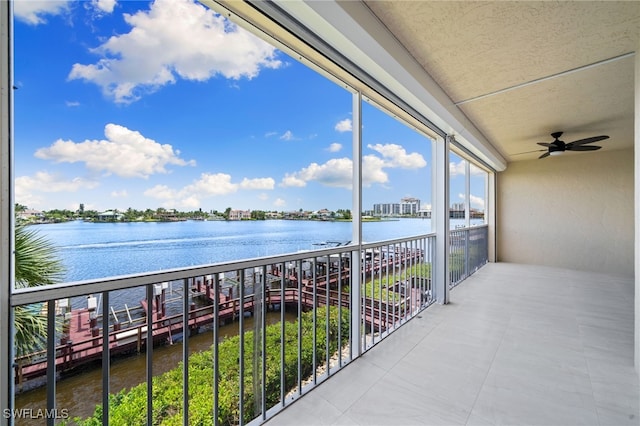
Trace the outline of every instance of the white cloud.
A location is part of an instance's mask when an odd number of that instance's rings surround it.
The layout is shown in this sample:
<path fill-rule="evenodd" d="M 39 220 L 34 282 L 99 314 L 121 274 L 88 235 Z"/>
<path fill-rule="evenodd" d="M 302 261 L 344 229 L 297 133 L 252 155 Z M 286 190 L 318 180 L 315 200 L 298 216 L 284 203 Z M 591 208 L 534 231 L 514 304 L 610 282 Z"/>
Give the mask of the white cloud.
<path fill-rule="evenodd" d="M 240 185 L 231 182 L 231 176 L 227 174 L 221 173 L 212 174 L 208 173 L 202 173 L 200 179 L 180 190 L 179 195 L 182 198 L 192 194 L 197 194 L 201 196 L 213 196 L 224 195 L 236 192 Z"/>
<path fill-rule="evenodd" d="M 481 197 L 479 197 L 472 194 L 470 194 L 470 207 L 482 210 L 484 210 L 485 200 Z M 461 193 L 458 194 L 458 195 L 460 199 L 464 201 L 465 199 L 465 194 Z"/>
<path fill-rule="evenodd" d="M 177 197 L 177 192 L 165 185 L 157 185 L 147 190 L 143 194 L 146 196 L 162 200 L 168 200 L 173 199 Z"/>
<path fill-rule="evenodd" d="M 99 182 L 79 177 L 68 180 L 63 175 L 51 174 L 45 171 L 41 171 L 32 176 L 21 176 L 16 178 L 14 185 L 16 202 L 32 207 L 36 207 L 42 202 L 42 198 L 37 194 L 40 193 L 75 192 L 82 189 L 92 189 L 98 186 Z"/>
<path fill-rule="evenodd" d="M 49 15 L 52 16 L 64 13 L 68 10 L 70 1 L 46 1 L 24 0 L 16 0 L 14 3 L 14 14 L 16 18 L 30 25 L 37 25 L 46 23 L 45 16 Z"/>
<path fill-rule="evenodd" d="M 286 132 L 279 137 L 279 139 L 287 141 L 293 140 L 295 139 L 292 132 L 289 130 L 286 131 Z"/>
<path fill-rule="evenodd" d="M 199 208 L 201 205 L 199 198 L 198 198 L 194 196 L 190 196 L 192 197 L 187 197 L 181 200 L 180 201 L 179 207 L 183 208 L 184 209 L 191 210 Z"/>
<path fill-rule="evenodd" d="M 476 196 L 472 194 L 470 194 L 470 203 L 471 207 L 476 208 L 482 210 L 484 210 L 485 204 L 484 198 Z"/>
<path fill-rule="evenodd" d="M 119 191 L 112 191 L 110 195 L 114 198 L 124 198 L 128 197 L 128 195 L 127 190 L 123 190 Z"/>
<path fill-rule="evenodd" d="M 465 160 L 462 160 L 457 163 L 453 162 L 449 162 L 449 169 L 451 177 L 458 176 L 465 176 Z M 470 166 L 470 171 L 472 176 L 481 176 L 487 173 L 471 163 Z"/>
<path fill-rule="evenodd" d="M 388 175 L 383 169 L 386 165 L 384 161 L 375 155 L 367 155 L 363 157 L 362 176 L 362 182 L 364 186 L 368 187 L 375 183 L 383 184 L 388 182 Z"/>
<path fill-rule="evenodd" d="M 164 185 L 157 185 L 145 191 L 143 195 L 163 201 L 165 207 L 195 208 L 200 207 L 202 199 L 215 196 L 221 196 L 231 194 L 241 190 L 264 190 L 273 189 L 275 185 L 274 179 L 270 178 L 257 178 L 251 179 L 245 178 L 239 183 L 233 183 L 231 175 L 223 173 L 202 173 L 199 179 L 180 189 L 174 189 Z M 260 197 L 267 197 L 266 194 L 261 194 Z"/>
<path fill-rule="evenodd" d="M 323 185 L 333 187 L 352 188 L 352 174 L 353 167 L 352 160 L 348 158 L 338 158 L 329 160 L 323 164 L 313 163 L 297 172 L 286 174 L 281 183 L 282 187 L 302 187 L 306 186 L 307 182 L 315 181 Z M 384 172 L 383 167 L 385 167 L 383 160 L 373 155 L 363 157 L 363 168 L 362 173 L 363 185 L 368 187 L 375 183 L 386 183 L 388 180 L 388 175 Z"/>
<path fill-rule="evenodd" d="M 342 145 L 339 143 L 333 143 L 329 145 L 330 146 L 326 149 L 330 152 L 338 152 L 342 149 Z"/>
<path fill-rule="evenodd" d="M 269 195 L 265 193 L 262 193 L 258 195 L 258 199 L 262 201 L 265 201 L 269 199 Z"/>
<path fill-rule="evenodd" d="M 108 14 L 112 13 L 114 9 L 117 2 L 116 0 L 92 0 L 91 3 L 93 7 L 100 11 Z"/>
<path fill-rule="evenodd" d="M 185 166 L 189 165 L 194 166 L 195 160 L 185 161 L 179 157 L 179 151 L 174 151 L 170 144 L 160 144 L 152 139 L 148 139 L 138 132 L 116 124 L 106 124 L 105 129 L 106 140 L 86 140 L 78 143 L 68 140 L 57 139 L 50 147 L 38 149 L 35 154 L 37 158 L 54 161 L 58 163 L 65 162 L 71 163 L 84 162 L 89 170 L 108 173 L 128 178 L 133 177 L 148 178 L 151 174 L 162 173 L 168 173 L 166 166 L 170 165 Z"/>
<path fill-rule="evenodd" d="M 93 189 L 99 185 L 98 181 L 89 180 L 79 177 L 69 180 L 60 175 L 51 174 L 43 171 L 44 172 L 38 172 L 33 176 L 23 176 L 15 179 L 15 189 L 17 194 L 21 191 L 30 190 L 28 191 L 53 192 L 74 192 L 80 189 Z"/>
<path fill-rule="evenodd" d="M 244 178 L 239 185 L 241 189 L 258 190 L 270 190 L 274 189 L 275 185 L 275 179 L 268 177 L 270 178 L 258 178 L 252 179 Z"/>
<path fill-rule="evenodd" d="M 388 182 L 388 173 L 383 169 L 390 168 L 415 169 L 425 167 L 427 163 L 420 153 L 412 153 L 408 154 L 402 146 L 395 144 L 377 144 L 367 146 L 382 155 L 382 157 L 372 154 L 363 156 L 362 175 L 362 182 L 364 186 L 368 187 L 374 184 L 384 184 Z M 279 185 L 286 187 L 305 187 L 309 181 L 315 181 L 327 186 L 335 187 L 352 188 L 352 173 L 353 167 L 351 159 L 345 157 L 330 160 L 323 164 L 312 163 L 296 172 L 286 174 Z"/>
<path fill-rule="evenodd" d="M 279 207 L 285 206 L 286 205 L 286 201 L 285 200 L 281 198 L 277 198 L 274 202 L 274 206 Z"/>
<path fill-rule="evenodd" d="M 267 132 L 265 135 L 265 137 L 269 138 L 270 137 L 275 136 L 279 133 L 271 131 L 273 132 Z"/>
<path fill-rule="evenodd" d="M 75 107 L 80 106 L 80 102 L 76 101 L 67 101 L 65 102 L 66 106 L 71 107 Z"/>
<path fill-rule="evenodd" d="M 464 160 L 457 163 L 453 162 L 449 162 L 449 172 L 451 177 L 457 176 L 460 175 L 464 176 L 465 174 L 465 169 Z"/>
<path fill-rule="evenodd" d="M 132 28 L 129 33 L 114 36 L 91 51 L 101 56 L 95 64 L 74 64 L 68 78 L 72 80 L 80 79 L 97 84 L 106 96 L 118 103 L 129 103 L 138 100 L 143 94 L 153 92 L 165 85 L 175 83 L 177 78 L 196 81 L 205 81 L 219 74 L 228 79 L 255 78 L 263 68 L 279 68 L 283 63 L 276 58 L 276 49 L 247 31 L 236 26 L 207 8 L 190 0 L 156 0 L 147 11 L 140 11 L 132 15 L 124 13 L 124 19 Z"/>
<path fill-rule="evenodd" d="M 299 178 L 296 173 L 291 174 L 287 173 L 283 179 L 281 183 L 281 186 L 288 187 L 302 187 L 306 186 L 306 181 L 303 181 L 305 180 Z"/>
<path fill-rule="evenodd" d="M 345 119 L 340 121 L 336 124 L 334 129 L 339 132 L 343 132 L 352 131 L 352 123 L 351 119 Z"/>
<path fill-rule="evenodd" d="M 479 176 L 486 175 L 486 172 L 473 164 L 472 162 L 470 165 L 470 169 L 471 175 Z"/>
<path fill-rule="evenodd" d="M 352 163 L 351 159 L 345 158 L 339 158 L 337 159 L 332 159 L 321 165 L 316 163 L 312 163 L 298 172 L 298 176 L 305 181 L 317 181 L 326 186 L 351 188 L 352 174 Z"/>
<path fill-rule="evenodd" d="M 425 159 L 421 154 L 416 152 L 409 154 L 407 154 L 405 149 L 401 146 L 396 144 L 377 144 L 373 145 L 369 144 L 368 148 L 378 152 L 382 155 L 385 160 L 385 164 L 387 167 L 408 169 L 413 169 L 425 167 L 427 164 Z"/>

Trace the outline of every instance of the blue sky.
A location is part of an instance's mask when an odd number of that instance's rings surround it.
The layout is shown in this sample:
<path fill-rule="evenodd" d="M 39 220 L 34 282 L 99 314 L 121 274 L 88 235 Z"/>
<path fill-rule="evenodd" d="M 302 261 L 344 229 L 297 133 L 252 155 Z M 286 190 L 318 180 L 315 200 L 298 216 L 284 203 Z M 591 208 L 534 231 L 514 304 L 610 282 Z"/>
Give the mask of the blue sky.
<path fill-rule="evenodd" d="M 15 4 L 15 201 L 36 209 L 77 209 L 80 203 L 93 210 L 166 207 L 187 210 L 261 209 L 282 211 L 351 208 L 351 93 L 192 0 L 158 0 L 151 2 L 104 0 L 69 2 L 18 0 Z M 374 203 L 398 202 L 403 196 L 415 197 L 430 205 L 431 141 L 369 105 L 363 106 L 363 209 L 371 209 Z M 463 189 L 458 157 L 449 165 L 452 173 L 452 202 L 458 202 Z M 472 183 L 472 206 L 481 207 L 484 189 L 479 178 Z"/>

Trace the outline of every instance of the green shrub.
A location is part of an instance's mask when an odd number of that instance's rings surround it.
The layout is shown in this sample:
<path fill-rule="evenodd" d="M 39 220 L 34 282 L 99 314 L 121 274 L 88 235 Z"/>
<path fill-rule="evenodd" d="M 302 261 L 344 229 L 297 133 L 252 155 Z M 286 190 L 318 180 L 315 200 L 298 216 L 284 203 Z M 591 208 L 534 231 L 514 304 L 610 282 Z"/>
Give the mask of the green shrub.
<path fill-rule="evenodd" d="M 234 336 L 220 343 L 218 350 L 219 376 L 219 420 L 221 424 L 236 424 L 239 420 L 240 361 L 239 357 L 240 337 Z M 209 425 L 213 423 L 213 351 L 209 350 L 194 354 L 189 357 L 189 425 Z M 181 425 L 183 416 L 182 407 L 183 384 L 182 379 L 183 363 L 176 368 L 153 378 L 153 425 Z M 325 361 L 327 353 L 326 335 L 327 307 L 316 309 L 316 365 L 313 364 L 313 311 L 302 314 L 302 337 L 301 366 L 303 380 L 311 375 L 315 369 Z M 146 382 L 129 389 L 110 395 L 109 423 L 113 425 L 146 425 Z M 266 347 L 266 379 L 265 383 L 266 407 L 272 407 L 281 400 L 281 323 L 267 326 L 265 335 Z M 255 354 L 253 332 L 248 330 L 244 335 L 244 423 L 249 421 L 261 413 L 254 411 L 253 358 Z M 284 343 L 285 347 L 285 394 L 298 384 L 298 322 L 285 323 Z M 349 311 L 343 308 L 340 322 L 337 308 L 332 306 L 329 310 L 329 350 L 332 354 L 349 342 Z M 93 416 L 83 419 L 75 418 L 74 422 L 82 426 L 102 425 L 102 406 L 97 406 Z M 341 342 L 338 342 L 338 327 L 341 327 Z M 261 381 L 261 371 L 257 371 L 256 379 Z M 257 368 L 262 369 L 260 360 Z"/>

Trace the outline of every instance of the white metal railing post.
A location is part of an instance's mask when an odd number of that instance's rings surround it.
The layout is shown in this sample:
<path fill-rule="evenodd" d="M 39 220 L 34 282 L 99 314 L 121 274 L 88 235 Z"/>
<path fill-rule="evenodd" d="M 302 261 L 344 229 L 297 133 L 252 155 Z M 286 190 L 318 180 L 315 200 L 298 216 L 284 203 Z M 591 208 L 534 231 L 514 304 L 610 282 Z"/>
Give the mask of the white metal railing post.
<path fill-rule="evenodd" d="M 433 187 L 432 192 L 433 203 L 432 208 L 432 231 L 436 233 L 435 254 L 435 282 L 433 286 L 436 301 L 441 304 L 445 304 L 449 302 L 449 282 L 450 278 L 449 273 L 449 153 L 450 135 L 443 139 L 439 139 L 432 144 L 433 148 L 432 162 L 433 164 L 432 171 L 433 175 L 432 182 Z"/>
<path fill-rule="evenodd" d="M 153 313 L 153 284 L 148 284 L 145 286 L 146 290 L 147 309 L 146 312 L 146 339 L 145 343 L 146 357 L 146 422 L 147 426 L 153 426 Z"/>
<path fill-rule="evenodd" d="M 361 339 L 361 317 L 362 313 L 361 298 L 361 263 L 362 229 L 361 217 L 362 207 L 362 142 L 361 138 L 362 118 L 361 106 L 362 100 L 361 92 L 353 93 L 352 102 L 352 115 L 353 119 L 352 128 L 352 161 L 353 165 L 352 180 L 352 241 L 357 244 L 357 249 L 354 249 L 352 253 L 351 278 L 352 280 L 350 288 L 351 306 L 351 340 L 350 342 L 351 352 L 355 357 L 359 357 L 362 352 Z"/>
<path fill-rule="evenodd" d="M 14 382 L 13 369 L 13 318 L 10 300 L 13 287 L 13 213 L 14 209 L 12 187 L 13 181 L 12 170 L 11 121 L 12 89 L 13 85 L 11 71 L 12 52 L 11 43 L 11 14 L 12 2 L 0 2 L 0 154 L 0 251 L 1 255 L 0 267 L 0 318 L 0 384 L 0 425 L 8 425 L 12 421 L 2 414 L 4 410 L 13 408 L 13 386 Z"/>
<path fill-rule="evenodd" d="M 190 308 L 190 291 L 189 286 L 193 279 L 188 279 L 186 278 L 182 280 L 183 289 L 182 287 L 183 296 L 182 328 L 183 336 L 182 341 L 183 345 L 182 350 L 183 374 L 183 392 L 183 399 L 182 403 L 183 407 L 183 425 L 187 426 L 189 418 L 189 347 L 188 343 L 190 335 L 190 327 L 189 320 L 191 315 Z M 194 324 L 196 323 L 195 319 Z"/>
<path fill-rule="evenodd" d="M 102 310 L 103 314 L 102 319 L 102 388 L 102 425 L 107 426 L 109 423 L 109 402 L 110 386 L 109 382 L 110 376 L 110 356 L 109 349 L 110 345 L 109 326 L 109 317 L 108 312 L 110 306 L 109 301 L 109 292 L 104 292 L 102 298 Z M 114 323 L 114 331 L 115 329 L 115 321 Z"/>

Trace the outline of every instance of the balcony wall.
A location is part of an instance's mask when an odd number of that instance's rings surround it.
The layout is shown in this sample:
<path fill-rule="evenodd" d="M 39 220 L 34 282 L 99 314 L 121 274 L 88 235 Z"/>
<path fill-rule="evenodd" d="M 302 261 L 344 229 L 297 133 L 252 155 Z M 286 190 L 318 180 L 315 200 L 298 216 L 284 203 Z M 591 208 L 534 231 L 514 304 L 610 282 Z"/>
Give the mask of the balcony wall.
<path fill-rule="evenodd" d="M 587 271 L 595 271 L 630 277 L 634 277 L 634 182 L 633 149 L 592 153 L 567 153 L 561 156 L 537 160 L 511 163 L 506 171 L 498 175 L 498 229 L 497 241 L 499 261 L 543 265 Z"/>

